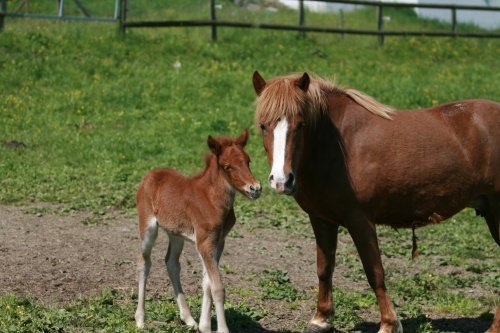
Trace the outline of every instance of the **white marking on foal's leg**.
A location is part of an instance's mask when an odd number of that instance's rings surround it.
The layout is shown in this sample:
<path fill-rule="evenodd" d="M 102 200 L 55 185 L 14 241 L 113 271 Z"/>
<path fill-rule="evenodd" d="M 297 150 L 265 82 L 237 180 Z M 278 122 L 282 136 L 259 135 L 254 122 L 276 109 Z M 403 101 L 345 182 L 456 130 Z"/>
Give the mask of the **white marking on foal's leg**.
<path fill-rule="evenodd" d="M 181 266 L 180 268 L 179 258 L 184 246 L 184 239 L 181 237 L 177 237 L 169 233 L 169 245 L 167 254 L 165 258 L 165 262 L 170 279 L 173 287 L 180 313 L 181 320 L 189 326 L 197 329 L 197 323 L 193 318 L 186 302 L 181 283 L 180 274 Z"/>
<path fill-rule="evenodd" d="M 210 279 L 209 278 L 204 264 L 202 259 L 203 270 L 202 291 L 203 289 L 202 304 L 200 317 L 199 328 L 200 333 L 211 333 L 211 307 L 212 303 L 211 298 Z"/>
<path fill-rule="evenodd" d="M 141 246 L 141 253 L 138 264 L 139 281 L 138 292 L 138 303 L 135 315 L 136 325 L 139 329 L 144 327 L 145 313 L 144 307 L 145 303 L 145 294 L 146 284 L 151 266 L 150 254 L 158 234 L 158 225 L 155 217 L 151 217 L 148 222 L 148 225 L 145 231 Z"/>
<path fill-rule="evenodd" d="M 202 258 L 203 270 L 203 297 L 200 321 L 200 332 L 204 333 L 207 332 L 211 332 L 210 321 L 210 311 L 213 300 L 215 306 L 217 325 L 217 333 L 229 333 L 229 331 L 225 316 L 224 303 L 225 293 L 221 279 L 220 272 L 218 268 L 218 258 L 220 258 L 218 251 L 223 249 L 223 244 L 219 244 L 218 249 L 214 249 L 213 256 Z"/>
<path fill-rule="evenodd" d="M 271 173 L 272 179 L 270 182 L 272 188 L 276 190 L 277 188 L 277 184 L 285 184 L 286 180 L 286 176 L 284 172 L 285 155 L 286 145 L 286 139 L 288 127 L 288 123 L 286 118 L 279 121 L 273 132 L 274 136 L 273 151 L 273 163 Z"/>

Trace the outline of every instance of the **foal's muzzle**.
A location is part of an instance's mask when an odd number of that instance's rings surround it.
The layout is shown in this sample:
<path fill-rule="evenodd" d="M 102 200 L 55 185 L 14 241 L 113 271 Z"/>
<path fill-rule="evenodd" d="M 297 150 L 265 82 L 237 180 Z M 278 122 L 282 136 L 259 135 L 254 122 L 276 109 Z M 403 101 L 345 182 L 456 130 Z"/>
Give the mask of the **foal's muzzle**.
<path fill-rule="evenodd" d="M 251 199 L 256 199 L 260 197 L 262 191 L 262 187 L 260 183 L 261 182 L 255 182 L 257 183 L 246 185 L 244 188 L 244 192 L 247 197 Z"/>

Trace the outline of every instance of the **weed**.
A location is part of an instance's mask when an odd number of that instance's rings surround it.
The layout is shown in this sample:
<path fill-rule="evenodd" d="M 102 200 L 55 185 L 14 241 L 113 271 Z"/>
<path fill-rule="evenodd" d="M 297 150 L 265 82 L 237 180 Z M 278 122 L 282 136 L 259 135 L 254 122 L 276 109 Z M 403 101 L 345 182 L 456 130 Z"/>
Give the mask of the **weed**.
<path fill-rule="evenodd" d="M 287 272 L 279 269 L 272 269 L 270 270 L 264 270 L 258 284 L 262 289 L 262 294 L 264 299 L 270 299 L 281 300 L 294 301 L 306 298 L 306 295 L 304 292 L 300 291 L 294 287 L 289 277 Z"/>

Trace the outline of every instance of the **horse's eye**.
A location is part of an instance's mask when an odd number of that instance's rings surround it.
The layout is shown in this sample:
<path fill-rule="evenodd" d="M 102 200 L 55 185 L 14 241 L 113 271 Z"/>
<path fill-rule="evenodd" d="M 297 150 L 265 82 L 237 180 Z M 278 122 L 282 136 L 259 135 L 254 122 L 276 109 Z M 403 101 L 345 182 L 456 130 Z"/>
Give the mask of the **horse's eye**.
<path fill-rule="evenodd" d="M 260 124 L 260 127 L 263 132 L 266 128 L 267 127 L 263 124 Z"/>
<path fill-rule="evenodd" d="M 223 166 L 223 169 L 227 172 L 228 172 L 232 171 L 232 167 L 230 165 L 226 164 Z"/>
<path fill-rule="evenodd" d="M 301 122 L 297 125 L 297 129 L 302 129 L 305 125 L 305 123 L 303 122 Z"/>

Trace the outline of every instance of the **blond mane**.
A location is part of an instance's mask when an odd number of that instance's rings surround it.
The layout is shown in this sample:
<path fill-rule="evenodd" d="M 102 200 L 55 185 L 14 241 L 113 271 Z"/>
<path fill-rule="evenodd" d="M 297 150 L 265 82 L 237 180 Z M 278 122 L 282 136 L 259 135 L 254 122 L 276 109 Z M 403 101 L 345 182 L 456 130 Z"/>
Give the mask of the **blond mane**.
<path fill-rule="evenodd" d="M 372 97 L 360 91 L 354 89 L 338 87 L 334 82 L 325 80 L 315 76 L 311 78 L 307 93 L 298 88 L 295 83 L 300 79 L 301 75 L 295 74 L 286 76 L 276 77 L 266 82 L 266 87 L 258 97 L 256 103 L 256 124 L 263 123 L 272 123 L 277 122 L 280 117 L 293 118 L 303 110 L 308 110 L 311 114 L 303 115 L 316 120 L 320 114 L 327 112 L 327 96 L 331 93 L 343 93 L 350 97 L 351 99 L 371 113 L 386 119 L 391 119 L 395 109 L 387 105 L 381 103 Z"/>

